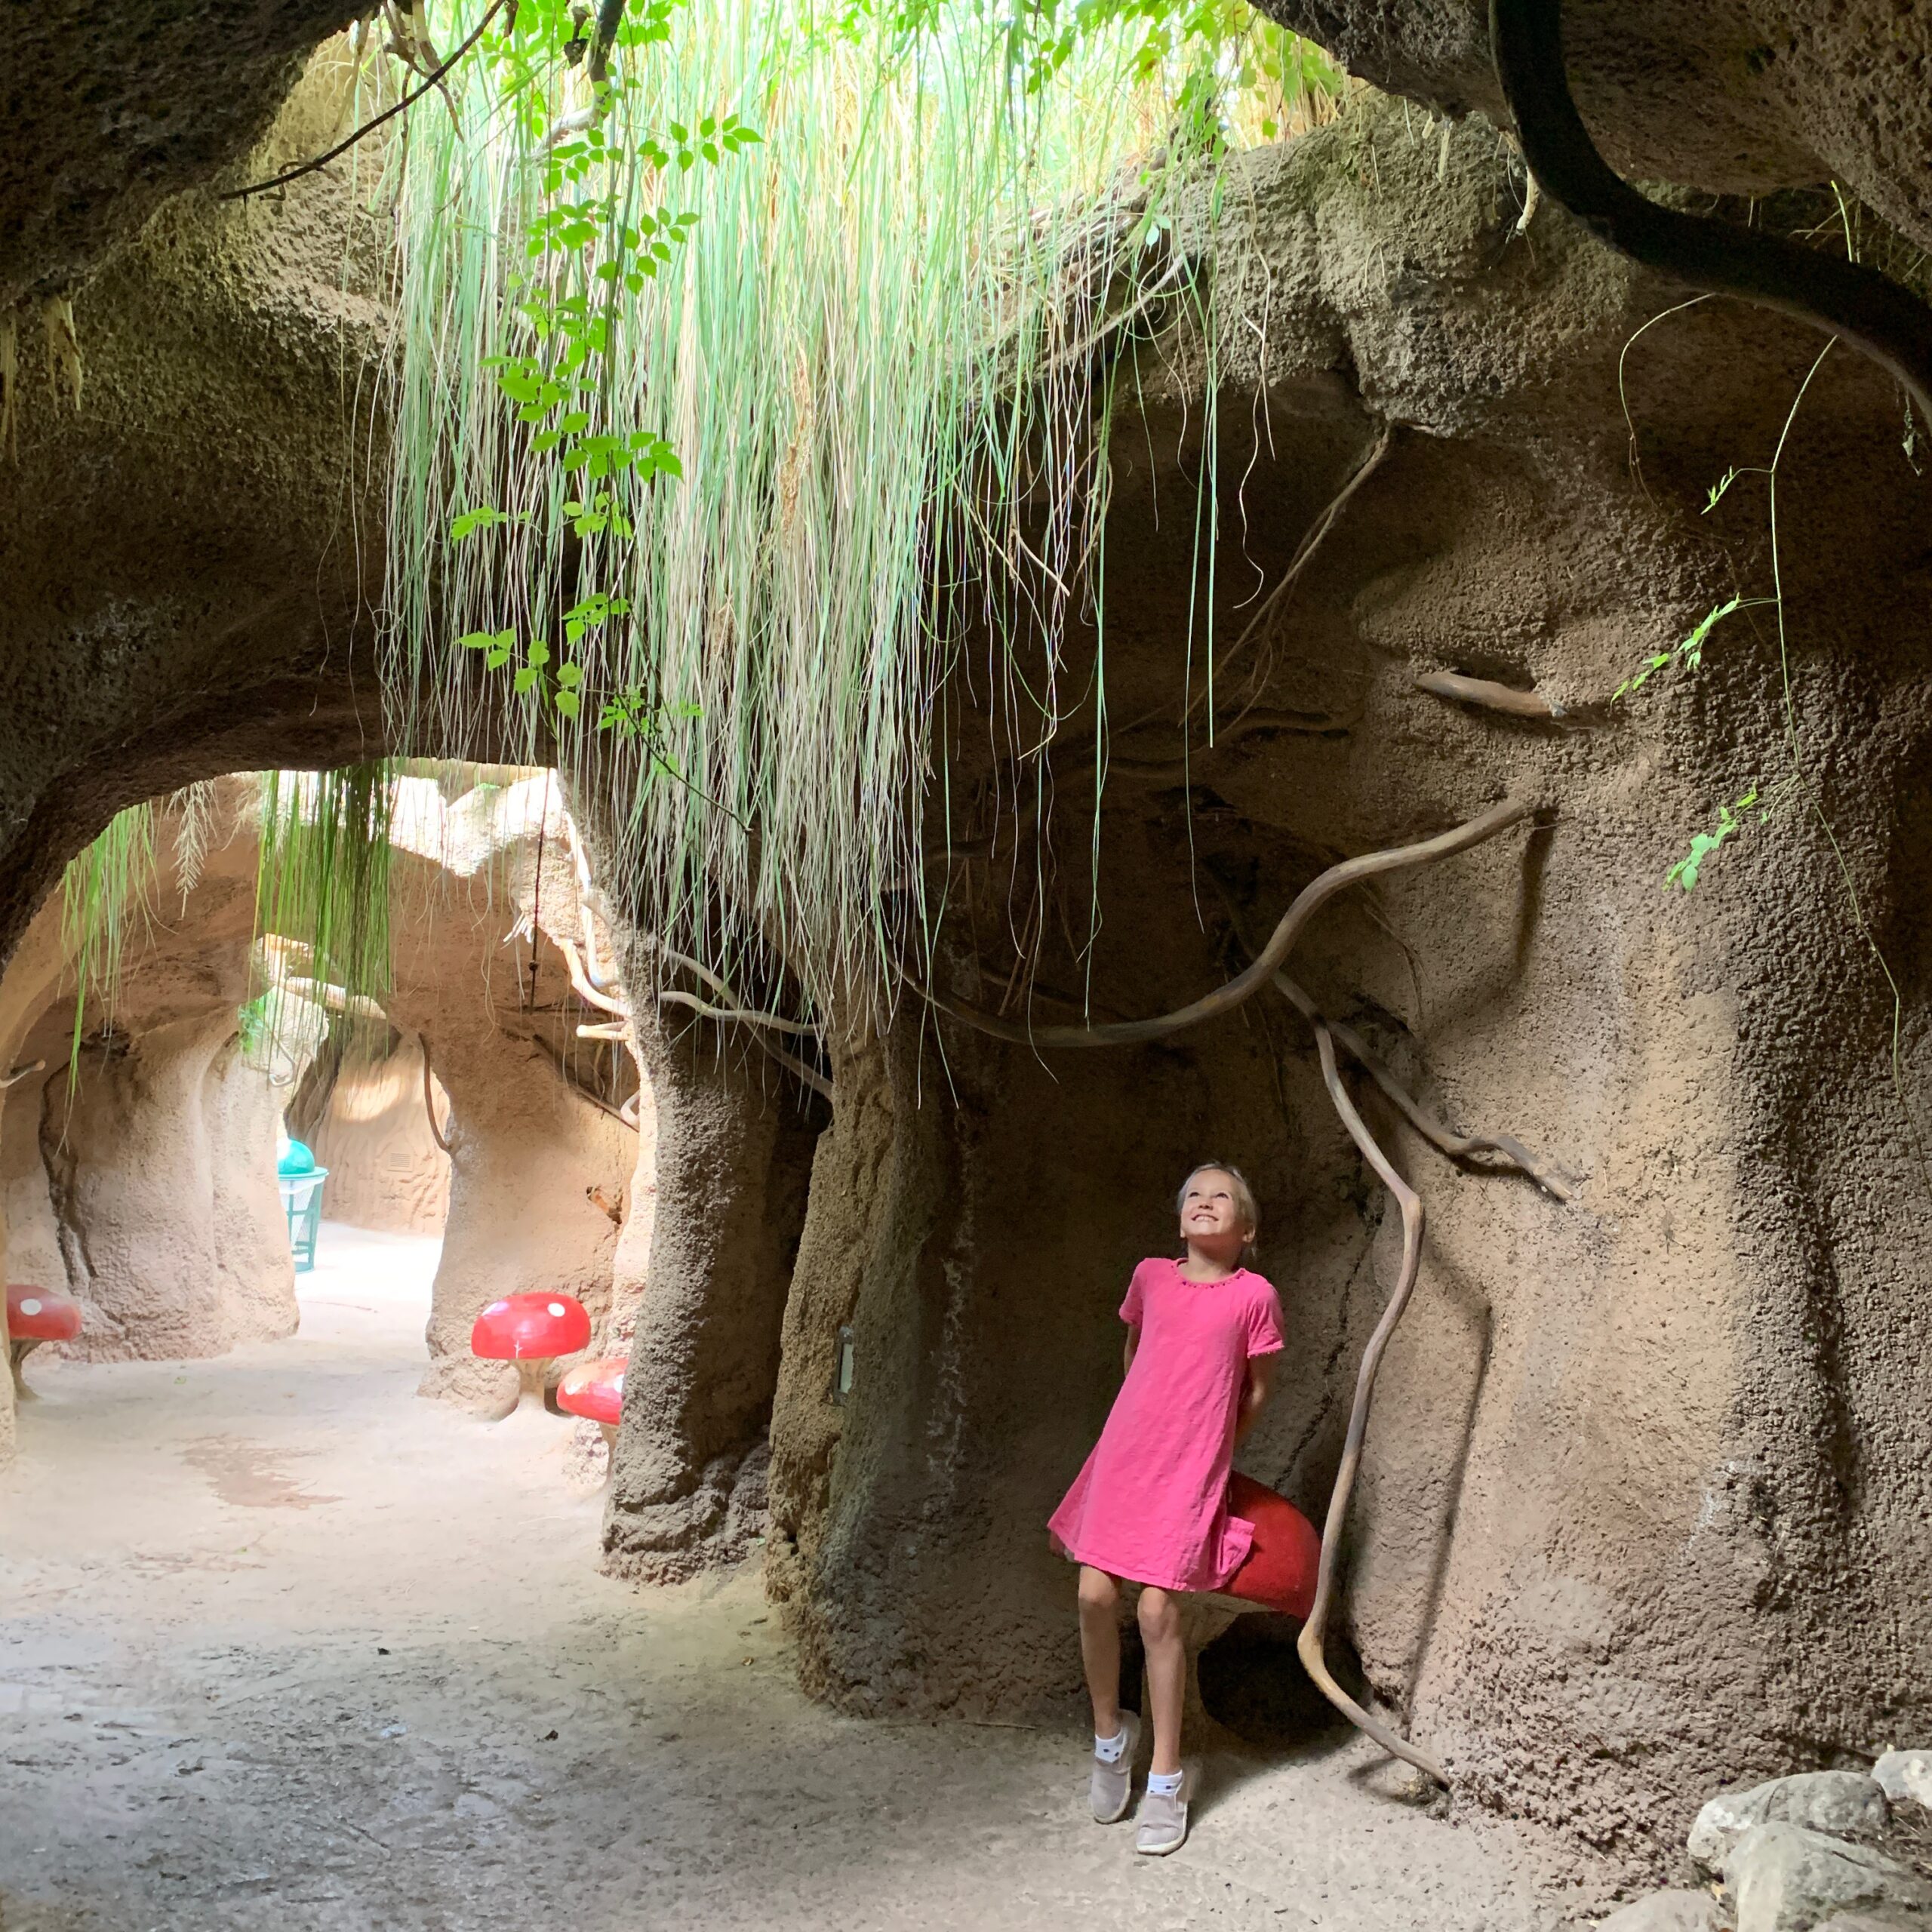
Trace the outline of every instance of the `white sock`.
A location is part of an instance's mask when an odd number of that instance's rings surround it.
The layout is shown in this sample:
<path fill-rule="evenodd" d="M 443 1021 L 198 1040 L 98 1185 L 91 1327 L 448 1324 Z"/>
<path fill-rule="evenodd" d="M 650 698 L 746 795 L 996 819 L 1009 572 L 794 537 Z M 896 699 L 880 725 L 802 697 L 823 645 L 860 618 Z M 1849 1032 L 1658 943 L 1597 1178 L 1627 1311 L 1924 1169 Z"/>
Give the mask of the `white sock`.
<path fill-rule="evenodd" d="M 1146 1789 L 1150 1795 L 1178 1796 L 1181 1790 L 1184 1777 L 1183 1771 L 1168 1774 L 1149 1774 Z"/>
<path fill-rule="evenodd" d="M 1115 1764 L 1119 1761 L 1124 1751 L 1128 1740 L 1128 1729 L 1124 1721 L 1119 1731 L 1113 1738 L 1103 1739 L 1096 1733 L 1094 1744 L 1094 1755 L 1104 1764 Z"/>

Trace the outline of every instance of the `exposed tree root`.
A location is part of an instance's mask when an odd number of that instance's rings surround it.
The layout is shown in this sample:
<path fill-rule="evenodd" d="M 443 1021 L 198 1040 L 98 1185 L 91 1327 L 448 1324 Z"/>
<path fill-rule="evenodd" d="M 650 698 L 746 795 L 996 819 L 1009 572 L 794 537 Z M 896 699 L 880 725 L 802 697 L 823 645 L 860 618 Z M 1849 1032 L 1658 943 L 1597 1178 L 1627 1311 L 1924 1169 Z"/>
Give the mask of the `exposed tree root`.
<path fill-rule="evenodd" d="M 1414 681 L 1419 689 L 1444 698 L 1520 718 L 1543 720 L 1559 719 L 1565 715 L 1562 709 L 1537 691 L 1521 690 L 1493 681 L 1444 672 L 1420 673 Z"/>
<path fill-rule="evenodd" d="M 782 1032 L 815 1038 L 820 1036 L 823 1029 L 813 1023 L 791 1020 L 780 1015 L 760 1011 L 713 1006 L 697 996 L 678 989 L 661 989 L 656 995 L 659 1004 L 673 1004 L 684 1006 L 702 1016 L 722 1022 L 761 1027 Z"/>
<path fill-rule="evenodd" d="M 1635 191 L 1607 165 L 1593 144 L 1571 94 L 1563 44 L 1561 0 L 1489 0 L 1490 38 L 1499 79 L 1526 163 L 1540 188 L 1614 249 L 1692 288 L 1741 297 L 1842 337 L 1905 384 L 1926 416 L 1932 417 L 1932 310 L 1900 284 L 1869 267 L 1783 237 L 1662 206 Z"/>
<path fill-rule="evenodd" d="M 426 1034 L 419 1032 L 417 1035 L 423 1061 L 423 1093 L 426 1118 L 432 1137 L 440 1149 L 447 1155 L 453 1155 L 453 1146 L 438 1122 L 434 1097 L 429 1044 Z"/>
<path fill-rule="evenodd" d="M 1305 990 L 1284 971 L 1275 974 L 1274 985 L 1319 1033 L 1325 1029 L 1339 1045 L 1361 1066 L 1418 1133 L 1447 1158 L 1459 1161 L 1488 1153 L 1502 1157 L 1558 1201 L 1568 1203 L 1573 1191 L 1512 1136 L 1484 1134 L 1459 1135 L 1425 1110 L 1351 1027 L 1324 1016 Z"/>
<path fill-rule="evenodd" d="M 1343 1124 L 1362 1153 L 1398 1199 L 1404 1232 L 1402 1259 L 1396 1285 L 1365 1350 L 1359 1371 L 1340 1465 L 1324 1524 L 1315 1600 L 1297 1640 L 1297 1653 L 1312 1678 L 1336 1708 L 1383 1748 L 1446 1786 L 1450 1781 L 1441 1765 L 1361 1707 L 1334 1680 L 1325 1658 L 1325 1632 L 1333 1602 L 1342 1536 L 1358 1469 L 1374 1389 L 1383 1354 L 1413 1293 L 1419 1269 L 1424 1214 L 1420 1198 L 1396 1171 L 1364 1124 L 1341 1080 L 1331 1028 L 1317 1017 L 1315 1032 L 1324 1081 Z"/>
<path fill-rule="evenodd" d="M 635 1131 L 638 1130 L 638 1120 L 587 1085 L 571 1069 L 563 1056 L 540 1035 L 532 1034 L 531 1041 L 547 1058 L 566 1085 L 578 1097 L 596 1109 Z"/>
<path fill-rule="evenodd" d="M 1032 1026 L 1014 1022 L 920 986 L 902 968 L 902 974 L 933 1006 L 961 1023 L 996 1038 L 1036 1048 L 1095 1048 L 1160 1040 L 1238 1008 L 1270 980 L 1288 955 L 1309 919 L 1330 898 L 1367 878 L 1454 855 L 1488 840 L 1528 817 L 1534 808 L 1525 800 L 1509 800 L 1433 838 L 1351 859 L 1327 869 L 1298 894 L 1254 962 L 1219 989 L 1171 1013 L 1147 1019 L 1092 1026 Z"/>

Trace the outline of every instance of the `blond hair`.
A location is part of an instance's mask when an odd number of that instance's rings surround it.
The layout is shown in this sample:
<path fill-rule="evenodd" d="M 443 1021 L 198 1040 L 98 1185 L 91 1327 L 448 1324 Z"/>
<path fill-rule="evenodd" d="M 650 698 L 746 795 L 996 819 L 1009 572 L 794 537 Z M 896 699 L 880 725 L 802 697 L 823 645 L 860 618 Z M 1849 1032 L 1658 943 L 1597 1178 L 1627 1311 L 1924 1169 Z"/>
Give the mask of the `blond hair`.
<path fill-rule="evenodd" d="M 1259 1212 L 1255 1195 L 1244 1175 L 1229 1162 L 1210 1159 L 1199 1163 L 1188 1173 L 1177 1194 L 1175 1210 L 1177 1217 L 1184 1210 L 1188 1192 L 1194 1180 L 1203 1171 L 1217 1171 L 1226 1174 L 1233 1184 L 1232 1190 L 1237 1208 L 1250 1232 L 1243 1249 L 1244 1260 L 1254 1255 L 1259 1227 Z"/>

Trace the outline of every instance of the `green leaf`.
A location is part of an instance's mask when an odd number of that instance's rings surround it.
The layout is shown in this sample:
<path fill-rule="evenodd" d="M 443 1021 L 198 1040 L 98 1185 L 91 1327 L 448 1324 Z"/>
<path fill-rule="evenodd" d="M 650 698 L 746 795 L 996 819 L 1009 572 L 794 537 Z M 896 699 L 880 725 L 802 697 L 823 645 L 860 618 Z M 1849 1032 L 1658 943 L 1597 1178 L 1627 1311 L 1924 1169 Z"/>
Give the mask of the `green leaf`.
<path fill-rule="evenodd" d="M 460 543 L 478 529 L 498 528 L 510 521 L 509 515 L 500 509 L 485 506 L 473 509 L 458 515 L 452 521 L 450 529 L 451 540 Z"/>

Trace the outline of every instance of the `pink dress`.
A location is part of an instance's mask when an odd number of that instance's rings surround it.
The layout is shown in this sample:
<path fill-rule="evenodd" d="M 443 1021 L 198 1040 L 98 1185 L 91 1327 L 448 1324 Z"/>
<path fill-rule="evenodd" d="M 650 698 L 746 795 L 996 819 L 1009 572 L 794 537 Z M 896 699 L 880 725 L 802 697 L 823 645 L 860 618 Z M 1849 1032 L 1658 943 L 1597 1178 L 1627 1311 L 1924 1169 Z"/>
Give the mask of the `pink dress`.
<path fill-rule="evenodd" d="M 1174 1260 L 1149 1257 L 1137 1267 L 1119 1315 L 1140 1333 L 1139 1346 L 1097 1443 L 1049 1524 L 1050 1530 L 1072 1559 L 1124 1579 L 1189 1592 L 1217 1590 L 1232 1578 L 1248 1553 L 1254 1526 L 1228 1513 L 1226 1497 L 1236 1420 L 1249 1358 L 1280 1351 L 1284 1346 L 1279 1297 L 1267 1280 L 1244 1268 L 1214 1284 L 1188 1281 Z"/>

